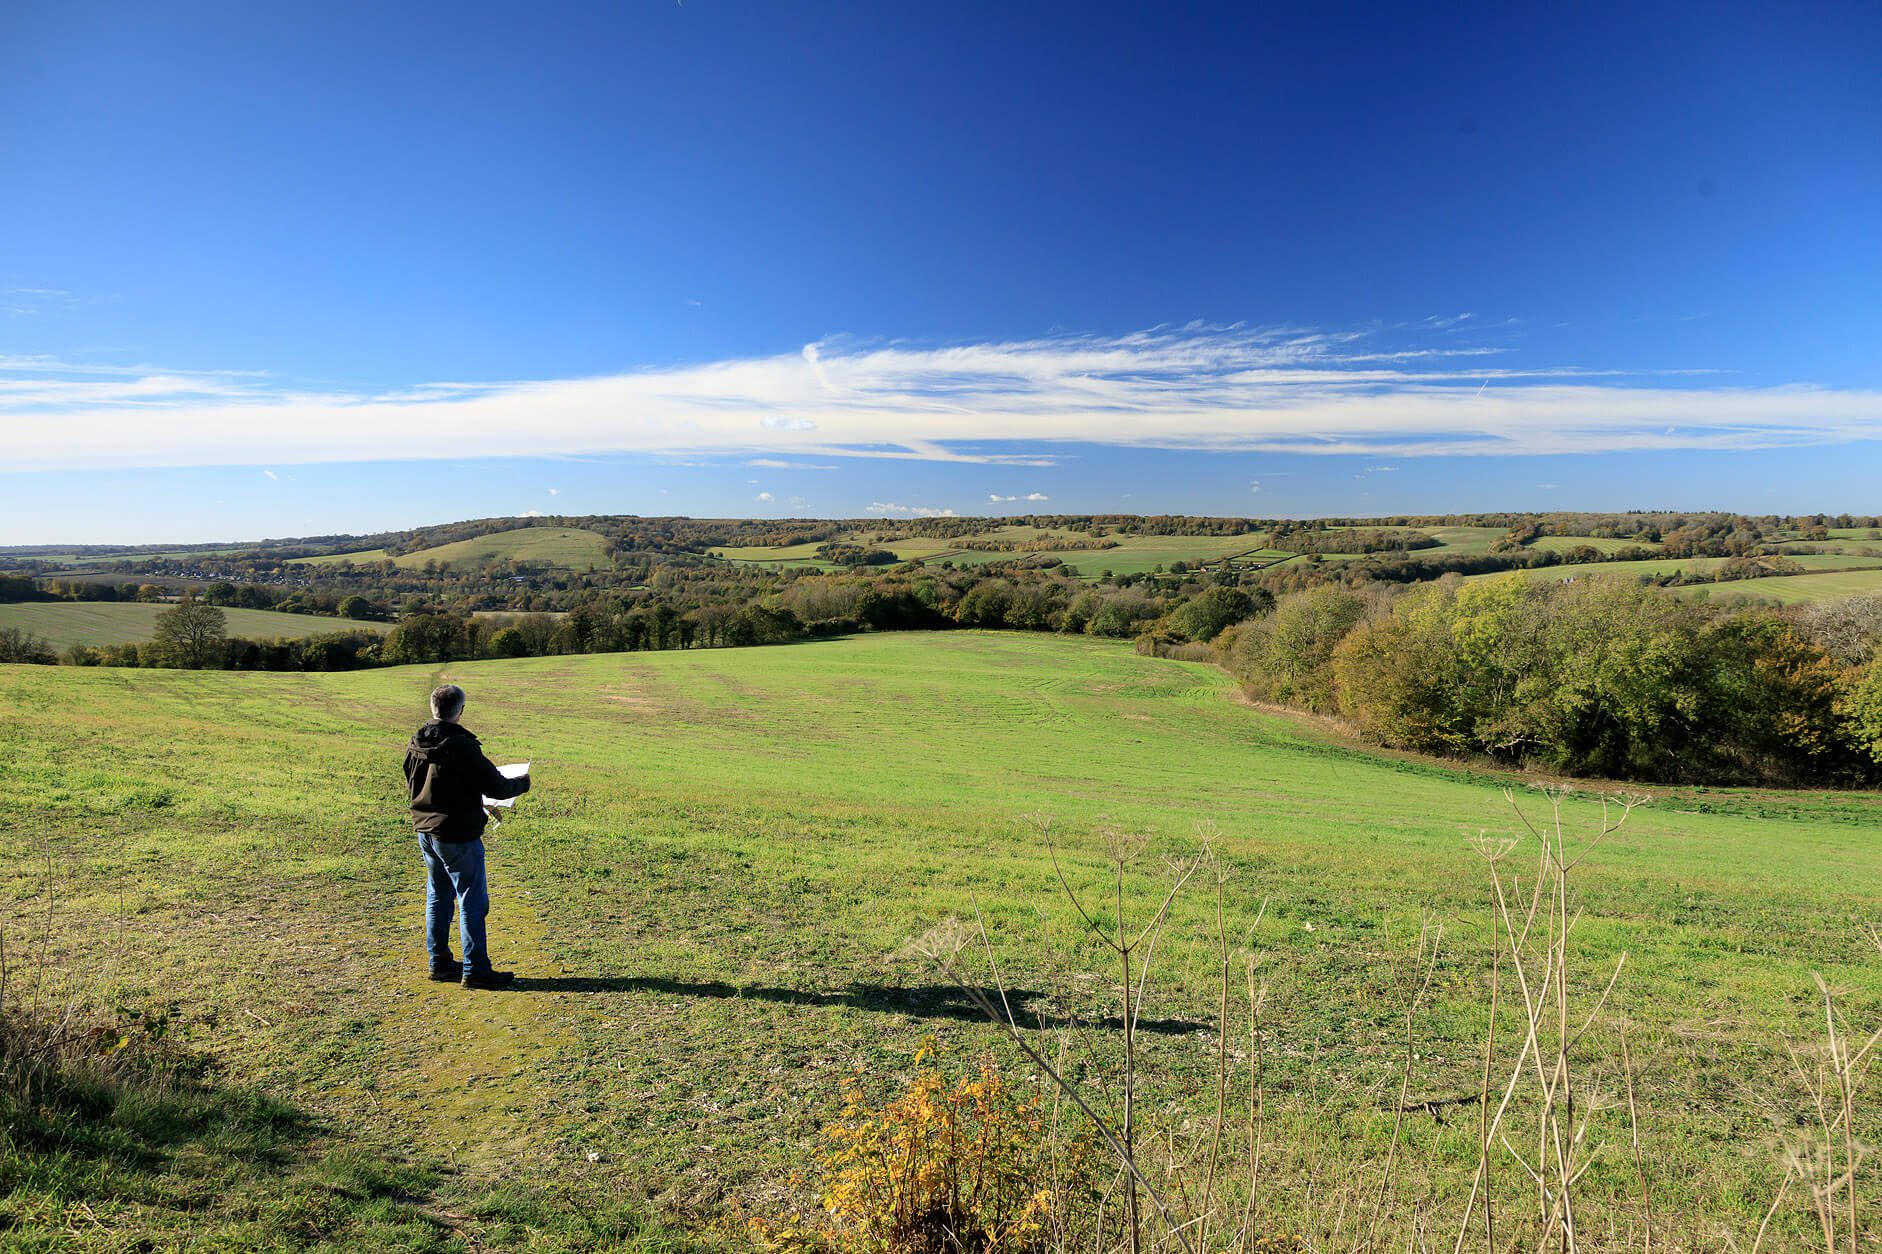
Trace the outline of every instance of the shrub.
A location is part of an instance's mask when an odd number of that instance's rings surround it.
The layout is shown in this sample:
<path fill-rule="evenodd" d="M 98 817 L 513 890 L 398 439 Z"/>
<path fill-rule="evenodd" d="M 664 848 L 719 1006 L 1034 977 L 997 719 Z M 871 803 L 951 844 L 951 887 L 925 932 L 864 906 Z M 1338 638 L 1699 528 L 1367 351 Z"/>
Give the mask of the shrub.
<path fill-rule="evenodd" d="M 951 1079 L 936 1067 L 920 1071 L 897 1097 L 873 1107 L 853 1080 L 847 1088 L 842 1118 L 828 1128 L 820 1215 L 799 1215 L 786 1222 L 753 1221 L 752 1232 L 774 1250 L 880 1251 L 907 1254 L 1017 1254 L 1060 1247 L 1067 1226 L 1088 1213 L 1099 1193 L 1089 1137 L 1053 1143 L 1049 1105 L 1041 1094 L 1016 1092 L 987 1061 L 973 1071 Z"/>
<path fill-rule="evenodd" d="M 0 628 L 0 663 L 55 664 L 58 660 L 57 655 L 45 640 L 16 628 Z"/>

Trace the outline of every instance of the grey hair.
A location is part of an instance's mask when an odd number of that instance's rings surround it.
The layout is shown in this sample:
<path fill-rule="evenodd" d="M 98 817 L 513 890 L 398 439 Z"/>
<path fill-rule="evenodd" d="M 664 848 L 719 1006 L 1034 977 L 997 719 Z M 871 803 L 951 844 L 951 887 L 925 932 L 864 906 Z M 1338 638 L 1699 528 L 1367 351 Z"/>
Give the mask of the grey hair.
<path fill-rule="evenodd" d="M 447 684 L 434 689 L 430 696 L 430 707 L 433 717 L 448 721 L 455 720 L 461 713 L 465 703 L 466 695 L 463 689 L 453 684 Z"/>

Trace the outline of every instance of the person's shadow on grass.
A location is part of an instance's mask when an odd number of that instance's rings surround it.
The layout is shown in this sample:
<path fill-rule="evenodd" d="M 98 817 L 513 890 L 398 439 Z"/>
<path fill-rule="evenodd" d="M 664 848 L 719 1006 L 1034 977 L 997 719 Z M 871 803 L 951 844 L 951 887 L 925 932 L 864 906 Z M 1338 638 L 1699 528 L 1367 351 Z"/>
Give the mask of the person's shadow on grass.
<path fill-rule="evenodd" d="M 856 983 L 840 991 L 820 991 L 736 984 L 720 981 L 692 981 L 653 976 L 592 977 L 588 976 L 533 977 L 518 975 L 512 987 L 515 991 L 559 993 L 648 993 L 697 998 L 743 999 L 809 1007 L 845 1007 L 876 1013 L 987 1022 L 987 1015 L 965 989 L 952 985 L 892 986 Z M 1054 1014 L 1038 1006 L 1046 996 L 1037 990 L 1007 989 L 1005 1001 L 1020 1027 L 1122 1029 L 1118 1017 L 1096 1018 Z M 1180 1019 L 1139 1019 L 1135 1030 L 1167 1036 L 1210 1030 L 1209 1025 Z M 999 990 L 989 988 L 978 990 L 995 1006 L 1001 1005 Z"/>

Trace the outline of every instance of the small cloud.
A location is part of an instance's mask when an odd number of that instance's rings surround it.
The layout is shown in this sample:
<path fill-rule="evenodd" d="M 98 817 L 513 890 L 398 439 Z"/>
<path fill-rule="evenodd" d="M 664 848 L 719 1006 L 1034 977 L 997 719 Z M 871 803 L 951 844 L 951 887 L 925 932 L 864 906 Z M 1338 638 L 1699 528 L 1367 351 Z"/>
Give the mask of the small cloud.
<path fill-rule="evenodd" d="M 761 425 L 768 429 L 779 431 L 804 432 L 818 430 L 817 423 L 808 419 L 768 416 L 761 419 Z M 806 354 L 810 353 L 812 349 L 806 348 Z"/>
<path fill-rule="evenodd" d="M 760 502 L 771 502 L 774 498 L 772 493 L 768 492 L 760 492 L 755 499 Z"/>
<path fill-rule="evenodd" d="M 1553 483 L 1540 483 L 1535 486 L 1541 490 L 1551 491 L 1559 489 L 1560 485 Z"/>
<path fill-rule="evenodd" d="M 752 467 L 775 469 L 830 471 L 838 469 L 836 465 L 831 465 L 785 460 L 773 458 L 753 458 L 743 464 Z"/>
<path fill-rule="evenodd" d="M 695 299 L 689 299 L 684 302 L 691 307 L 702 307 L 702 302 Z"/>
<path fill-rule="evenodd" d="M 902 517 L 958 517 L 956 511 L 950 508 L 943 508 L 883 502 L 872 502 L 864 512 L 874 515 Z"/>
<path fill-rule="evenodd" d="M 1026 495 L 1025 500 L 1034 502 L 1045 501 L 1050 499 L 1047 495 L 1039 492 L 1034 492 Z"/>
<path fill-rule="evenodd" d="M 989 501 L 995 503 L 1016 501 L 1017 497 L 1009 495 L 989 494 Z"/>
<path fill-rule="evenodd" d="M 271 481 L 279 481 L 279 477 L 275 472 L 270 469 L 264 469 L 260 472 Z"/>
<path fill-rule="evenodd" d="M 755 479 L 749 479 L 745 481 L 747 486 L 756 486 L 759 481 Z"/>
<path fill-rule="evenodd" d="M 1258 493 L 1262 490 L 1262 486 L 1259 480 L 1250 481 L 1250 489 L 1251 493 Z"/>
<path fill-rule="evenodd" d="M 548 495 L 555 496 L 559 495 L 559 489 L 552 487 L 548 489 Z"/>
<path fill-rule="evenodd" d="M 514 516 L 525 518 L 540 518 L 545 516 L 541 510 L 530 509 Z"/>

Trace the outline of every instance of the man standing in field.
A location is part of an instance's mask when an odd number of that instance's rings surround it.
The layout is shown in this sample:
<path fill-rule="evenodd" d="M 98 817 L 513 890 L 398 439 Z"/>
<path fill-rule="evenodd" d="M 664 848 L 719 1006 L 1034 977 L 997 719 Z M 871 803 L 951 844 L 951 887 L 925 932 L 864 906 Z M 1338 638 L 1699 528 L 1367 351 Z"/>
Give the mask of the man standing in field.
<path fill-rule="evenodd" d="M 507 778 L 483 753 L 478 738 L 460 724 L 466 693 L 456 685 L 443 685 L 432 692 L 429 702 L 433 718 L 420 727 L 408 746 L 404 768 L 409 787 L 411 815 L 427 870 L 426 939 L 432 981 L 458 981 L 469 989 L 501 989 L 512 983 L 513 973 L 493 970 L 486 946 L 485 923 L 488 907 L 483 836 L 488 815 L 483 798 L 506 799 L 529 791 L 529 775 Z M 461 967 L 451 954 L 448 939 L 454 908 L 458 914 L 463 957 Z"/>

